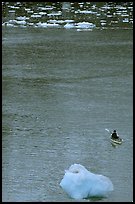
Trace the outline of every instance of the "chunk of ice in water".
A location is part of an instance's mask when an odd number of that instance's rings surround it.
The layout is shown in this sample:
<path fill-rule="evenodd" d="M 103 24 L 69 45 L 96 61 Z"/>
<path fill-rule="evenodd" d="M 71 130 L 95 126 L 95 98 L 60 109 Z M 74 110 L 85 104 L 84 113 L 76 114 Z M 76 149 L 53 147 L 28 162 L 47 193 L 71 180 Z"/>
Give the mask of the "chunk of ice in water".
<path fill-rule="evenodd" d="M 68 170 L 65 170 L 65 174 L 63 178 L 60 183 L 60 185 L 69 195 L 71 197 L 75 199 L 79 199 L 96 196 L 104 197 L 107 196 L 107 193 L 113 190 L 113 185 L 111 181 L 108 177 L 101 175 L 92 173 L 89 171 L 83 166 L 79 164 L 72 164 Z"/>

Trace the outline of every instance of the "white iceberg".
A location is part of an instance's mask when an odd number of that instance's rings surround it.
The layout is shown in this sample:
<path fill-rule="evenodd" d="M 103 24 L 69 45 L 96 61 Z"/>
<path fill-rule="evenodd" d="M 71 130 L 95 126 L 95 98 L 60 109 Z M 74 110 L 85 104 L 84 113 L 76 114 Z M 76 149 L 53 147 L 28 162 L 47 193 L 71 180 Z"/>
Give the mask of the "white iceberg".
<path fill-rule="evenodd" d="M 113 185 L 111 181 L 108 177 L 101 175 L 92 173 L 89 171 L 83 166 L 79 164 L 72 164 L 68 170 L 65 170 L 65 174 L 63 178 L 60 183 L 60 185 L 67 194 L 71 197 L 75 199 L 79 199 L 96 196 L 102 197 L 106 197 L 108 192 L 109 192 L 113 190 Z"/>
<path fill-rule="evenodd" d="M 83 28 L 81 29 L 86 28 L 94 28 L 95 26 L 95 24 L 87 22 L 81 22 L 76 24 L 78 25 L 75 27 L 79 28 Z"/>
<path fill-rule="evenodd" d="M 66 23 L 64 26 L 64 28 L 68 29 L 75 28 L 75 25 L 72 23 Z"/>
<path fill-rule="evenodd" d="M 69 23 L 69 22 L 65 24 L 64 27 L 64 28 L 68 29 L 72 28 L 83 29 L 91 29 L 96 27 L 96 25 L 92 23 L 87 22 L 73 23 Z"/>
<path fill-rule="evenodd" d="M 60 27 L 60 25 L 56 23 L 45 23 L 47 22 L 43 23 L 40 22 L 35 25 L 39 27 L 45 28 L 49 27 L 50 28 L 56 27 Z"/>

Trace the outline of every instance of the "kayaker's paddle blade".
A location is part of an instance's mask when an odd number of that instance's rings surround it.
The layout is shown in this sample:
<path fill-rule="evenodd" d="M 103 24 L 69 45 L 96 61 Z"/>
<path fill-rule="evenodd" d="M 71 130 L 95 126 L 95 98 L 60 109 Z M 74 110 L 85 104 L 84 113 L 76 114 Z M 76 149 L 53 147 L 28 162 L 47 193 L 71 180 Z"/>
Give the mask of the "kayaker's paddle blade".
<path fill-rule="evenodd" d="M 110 130 L 106 128 L 105 130 L 110 133 Z"/>

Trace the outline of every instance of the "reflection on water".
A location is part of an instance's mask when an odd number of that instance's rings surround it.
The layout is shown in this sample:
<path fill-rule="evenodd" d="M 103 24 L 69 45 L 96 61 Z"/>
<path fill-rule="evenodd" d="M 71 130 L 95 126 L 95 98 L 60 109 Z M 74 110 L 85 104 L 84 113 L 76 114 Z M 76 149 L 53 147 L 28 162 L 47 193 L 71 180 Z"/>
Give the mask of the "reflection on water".
<path fill-rule="evenodd" d="M 46 27 L 53 28 L 64 28 L 68 29 L 75 28 L 78 30 L 86 29 L 87 30 L 95 28 L 121 28 L 119 27 L 128 28 L 132 28 L 133 24 L 133 2 L 54 2 L 56 3 L 50 2 L 2 2 L 3 14 L 3 26 L 24 27 L 30 26 L 31 27 L 41 27 L 48 28 Z"/>

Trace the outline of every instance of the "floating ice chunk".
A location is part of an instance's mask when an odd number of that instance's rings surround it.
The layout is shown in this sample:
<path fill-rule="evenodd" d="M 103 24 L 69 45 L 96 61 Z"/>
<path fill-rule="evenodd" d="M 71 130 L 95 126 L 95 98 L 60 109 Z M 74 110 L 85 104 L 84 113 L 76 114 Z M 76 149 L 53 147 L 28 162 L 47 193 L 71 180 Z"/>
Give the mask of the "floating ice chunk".
<path fill-rule="evenodd" d="M 26 16 L 19 16 L 15 18 L 18 20 L 26 20 Z"/>
<path fill-rule="evenodd" d="M 52 10 L 54 8 L 49 6 L 48 6 L 46 7 L 39 7 L 41 11 L 42 10 Z"/>
<path fill-rule="evenodd" d="M 46 15 L 48 13 L 44 12 L 39 12 L 39 15 Z"/>
<path fill-rule="evenodd" d="M 9 20 L 9 24 L 18 24 L 25 25 L 26 23 L 26 21 L 24 20 Z"/>
<path fill-rule="evenodd" d="M 59 20 L 51 19 L 46 22 L 49 23 L 47 22 L 52 23 L 55 24 L 53 23 L 60 24 L 61 24 L 65 22 L 64 20 Z"/>
<path fill-rule="evenodd" d="M 7 12 L 11 13 L 15 13 L 15 10 L 10 10 Z"/>
<path fill-rule="evenodd" d="M 36 24 L 38 27 L 60 27 L 60 25 L 56 23 L 42 23 L 40 22 Z"/>
<path fill-rule="evenodd" d="M 6 22 L 2 24 L 2 26 L 13 27 L 17 27 L 15 25 L 11 23 Z"/>
<path fill-rule="evenodd" d="M 64 26 L 64 28 L 69 29 L 74 28 L 76 26 L 72 23 L 66 23 Z"/>
<path fill-rule="evenodd" d="M 87 28 L 85 29 L 77 29 L 77 31 L 80 31 L 78 32 L 83 31 L 92 31 L 92 29 L 91 28 Z"/>
<path fill-rule="evenodd" d="M 18 21 L 16 20 L 9 20 L 9 23 L 12 24 L 16 23 Z"/>
<path fill-rule="evenodd" d="M 47 23 L 42 23 L 40 22 L 36 24 L 38 27 L 47 27 Z"/>
<path fill-rule="evenodd" d="M 81 22 L 76 24 L 78 25 L 75 27 L 80 28 L 94 28 L 95 26 L 95 24 L 87 22 Z"/>
<path fill-rule="evenodd" d="M 26 21 L 24 20 L 20 21 L 16 21 L 16 24 L 26 25 Z"/>
<path fill-rule="evenodd" d="M 56 14 L 55 12 L 47 14 L 49 16 L 58 16 L 62 14 L 61 10 L 60 12 L 59 10 Z"/>
<path fill-rule="evenodd" d="M 128 17 L 127 19 L 126 17 L 124 20 L 123 18 L 123 22 L 128 23 L 129 21 Z"/>
<path fill-rule="evenodd" d="M 26 11 L 30 11 L 32 9 L 28 8 L 25 8 Z"/>
<path fill-rule="evenodd" d="M 68 170 L 65 170 L 65 174 L 63 178 L 60 183 L 60 185 L 67 194 L 71 197 L 75 199 L 80 199 L 95 196 L 107 196 L 107 193 L 113 190 L 113 185 L 111 181 L 108 177 L 101 175 L 92 173 L 89 171 L 83 166 L 79 164 L 72 164 Z"/>
<path fill-rule="evenodd" d="M 9 6 L 11 5 L 7 6 L 10 8 L 19 9 L 21 7 L 13 6 Z"/>
<path fill-rule="evenodd" d="M 90 10 L 81 10 L 79 11 L 77 12 L 79 13 L 90 14 L 94 14 L 98 13 Z"/>
<path fill-rule="evenodd" d="M 35 24 L 33 23 L 29 23 L 31 22 L 27 23 L 27 25 L 32 26 Z"/>
<path fill-rule="evenodd" d="M 56 23 L 47 23 L 47 27 L 60 27 L 60 25 Z"/>
<path fill-rule="evenodd" d="M 68 23 L 64 25 L 64 28 L 70 28 L 68 29 L 72 28 L 83 29 L 94 28 L 95 26 L 95 24 L 87 22 L 82 22 L 78 23 Z"/>
<path fill-rule="evenodd" d="M 69 23 L 73 22 L 75 21 L 71 19 L 67 19 L 65 20 L 64 21 L 64 22 Z"/>

